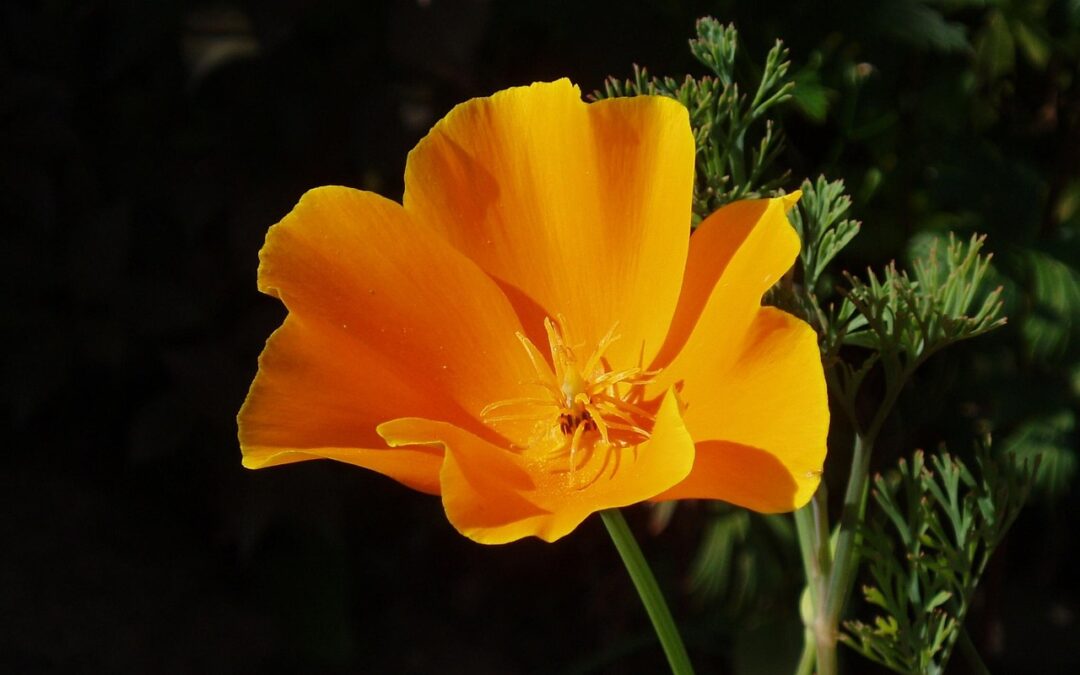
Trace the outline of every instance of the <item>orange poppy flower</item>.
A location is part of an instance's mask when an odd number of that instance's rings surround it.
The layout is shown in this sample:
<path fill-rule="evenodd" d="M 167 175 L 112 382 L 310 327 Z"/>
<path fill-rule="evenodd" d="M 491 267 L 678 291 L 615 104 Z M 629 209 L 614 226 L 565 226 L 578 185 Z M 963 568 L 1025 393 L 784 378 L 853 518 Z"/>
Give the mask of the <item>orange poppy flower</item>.
<path fill-rule="evenodd" d="M 593 512 L 652 499 L 717 498 L 763 512 L 789 511 L 805 503 L 819 483 L 829 417 L 816 336 L 804 322 L 760 303 L 762 294 L 791 267 L 801 244 L 784 214 L 798 196 L 733 203 L 712 215 L 689 237 L 695 147 L 685 107 L 663 97 L 620 98 L 585 104 L 577 87 L 565 80 L 515 88 L 458 105 L 408 155 L 403 206 L 368 192 L 339 187 L 314 188 L 268 234 L 260 254 L 259 289 L 282 300 L 290 313 L 269 339 L 238 421 L 244 466 L 258 468 L 323 457 L 369 468 L 425 493 L 440 494 L 449 520 L 460 532 L 481 543 L 502 543 L 529 536 L 558 540 Z"/>

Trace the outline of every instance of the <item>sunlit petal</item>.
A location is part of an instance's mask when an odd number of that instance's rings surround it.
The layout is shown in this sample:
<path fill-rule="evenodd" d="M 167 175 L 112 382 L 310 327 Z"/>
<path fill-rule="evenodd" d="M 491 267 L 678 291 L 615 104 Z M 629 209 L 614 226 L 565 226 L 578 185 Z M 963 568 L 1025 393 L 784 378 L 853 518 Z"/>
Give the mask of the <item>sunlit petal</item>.
<path fill-rule="evenodd" d="M 451 111 L 408 156 L 404 205 L 411 214 L 440 233 L 504 285 L 518 309 L 530 338 L 542 340 L 542 318 L 566 315 L 581 341 L 595 345 L 616 321 L 622 336 L 609 351 L 612 360 L 637 365 L 652 358 L 661 345 L 678 296 L 687 251 L 695 149 L 685 107 L 664 97 L 635 97 L 585 104 L 577 87 L 562 80 L 507 90 L 461 104 Z"/>
<path fill-rule="evenodd" d="M 720 499 L 763 512 L 789 511 L 806 503 L 820 481 L 829 422 L 826 389 L 815 332 L 801 320 L 774 308 L 759 309 L 733 360 L 719 359 L 699 362 L 699 369 L 684 380 L 681 393 L 688 403 L 684 416 L 689 429 L 697 444 L 697 459 L 690 476 L 659 499 L 699 498 Z"/>

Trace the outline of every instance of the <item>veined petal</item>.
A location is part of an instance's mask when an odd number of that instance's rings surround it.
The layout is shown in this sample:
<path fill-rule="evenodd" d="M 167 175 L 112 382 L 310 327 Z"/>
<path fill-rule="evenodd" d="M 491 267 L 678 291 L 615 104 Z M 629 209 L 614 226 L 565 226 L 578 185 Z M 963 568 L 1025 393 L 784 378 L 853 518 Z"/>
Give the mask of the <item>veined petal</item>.
<path fill-rule="evenodd" d="M 503 284 L 522 318 L 528 335 L 539 344 L 543 339 L 543 316 L 565 315 L 576 332 L 574 339 L 593 345 L 617 322 L 622 339 L 613 344 L 608 354 L 613 363 L 633 365 L 650 362 L 663 340 L 678 297 L 687 250 L 694 162 L 694 144 L 685 107 L 664 97 L 637 97 L 584 104 L 577 86 L 561 81 L 510 89 L 456 106 L 411 152 L 406 169 L 404 206 L 417 220 L 429 225 Z"/>
<path fill-rule="evenodd" d="M 476 265 L 426 228 L 416 226 L 400 206 L 371 193 L 329 186 L 307 192 L 293 211 L 270 230 L 260 255 L 259 288 L 281 299 L 290 312 L 284 326 L 267 343 L 257 376 L 238 419 L 245 465 L 257 467 L 320 456 L 346 460 L 384 473 L 420 489 L 437 490 L 432 473 L 442 462 L 438 451 L 388 450 L 374 429 L 382 421 L 412 414 L 444 419 L 481 434 L 494 435 L 478 419 L 480 409 L 490 401 L 513 394 L 533 371 L 514 334 L 521 326 L 511 306 L 496 284 Z"/>
<path fill-rule="evenodd" d="M 549 542 L 565 536 L 593 512 L 632 504 L 648 499 L 685 478 L 694 462 L 694 444 L 682 421 L 676 396 L 670 391 L 660 405 L 652 436 L 638 446 L 610 450 L 611 455 L 590 457 L 578 470 L 587 481 L 582 486 L 568 481 L 567 474 L 552 474 L 550 464 L 535 463 L 524 456 L 492 444 L 448 423 L 419 419 L 399 419 L 381 425 L 378 430 L 392 447 L 420 443 L 441 446 L 447 455 L 440 476 L 443 502 L 450 522 L 461 532 L 479 543 L 498 544 L 533 535 Z"/>
<path fill-rule="evenodd" d="M 733 360 L 717 358 L 700 363 L 697 371 L 685 378 L 681 394 L 687 402 L 684 418 L 698 445 L 694 468 L 686 480 L 663 494 L 657 500 L 689 498 L 721 499 L 762 512 L 790 511 L 806 503 L 818 485 L 825 456 L 829 417 L 826 389 L 815 332 L 805 322 L 774 308 L 760 308 L 746 332 Z"/>

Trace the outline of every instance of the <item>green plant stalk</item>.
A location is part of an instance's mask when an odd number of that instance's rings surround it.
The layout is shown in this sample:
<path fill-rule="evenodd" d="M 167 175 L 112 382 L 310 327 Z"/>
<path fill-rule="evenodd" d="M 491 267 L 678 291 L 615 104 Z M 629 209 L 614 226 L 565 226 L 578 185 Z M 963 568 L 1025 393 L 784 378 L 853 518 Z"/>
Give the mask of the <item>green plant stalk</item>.
<path fill-rule="evenodd" d="M 863 521 L 869 484 L 869 467 L 874 437 L 856 433 L 850 476 L 846 490 L 836 546 L 835 561 L 829 578 L 827 594 L 822 604 L 827 625 L 834 628 L 838 626 L 840 616 L 854 583 L 858 557 L 855 550 L 858 525 Z"/>
<path fill-rule="evenodd" d="M 803 619 L 806 629 L 802 654 L 796 673 L 810 675 L 817 660 L 818 628 L 822 605 L 828 591 L 828 583 L 832 564 L 827 513 L 827 496 L 825 487 L 823 482 L 808 504 L 794 513 L 801 555 L 807 580 L 807 588 L 810 603 L 809 615 L 804 615 Z"/>
<path fill-rule="evenodd" d="M 869 468 L 873 445 L 880 430 L 897 399 L 910 371 L 900 367 L 897 377 L 890 378 L 885 397 L 866 431 L 856 431 L 851 468 L 845 492 L 843 509 L 837 531 L 835 550 L 832 555 L 826 581 L 814 592 L 813 617 L 809 628 L 814 636 L 818 675 L 837 675 L 837 648 L 840 617 L 853 588 L 858 569 L 857 529 L 864 517 L 869 489 Z M 830 542 L 829 537 L 816 534 L 823 530 L 828 533 L 828 524 L 824 501 L 819 500 L 810 504 L 819 507 L 809 546 L 801 542 L 800 550 L 804 558 L 804 566 L 810 568 L 824 560 L 829 560 Z M 844 408 L 849 411 L 855 428 L 859 429 L 853 404 Z M 801 541 L 804 528 L 799 527 L 798 531 Z M 804 557 L 809 554 L 811 558 L 809 562 Z"/>
<path fill-rule="evenodd" d="M 873 441 L 860 434 L 856 434 L 851 472 L 845 494 L 843 510 L 838 530 L 834 563 L 814 608 L 813 629 L 817 659 L 817 675 L 837 675 L 837 645 L 839 634 L 839 617 L 848 596 L 858 568 L 855 548 L 857 527 L 864 515 L 868 481 L 869 460 Z M 821 545 L 828 546 L 828 540 Z"/>
<path fill-rule="evenodd" d="M 601 517 L 617 549 L 643 603 L 666 656 L 673 675 L 693 675 L 693 669 L 681 637 L 655 578 L 638 545 L 623 515 L 616 509 L 608 509 L 600 512 Z"/>
<path fill-rule="evenodd" d="M 813 633 L 810 629 L 806 629 L 804 635 L 804 648 L 794 675 L 814 675 L 816 662 L 816 645 Z"/>

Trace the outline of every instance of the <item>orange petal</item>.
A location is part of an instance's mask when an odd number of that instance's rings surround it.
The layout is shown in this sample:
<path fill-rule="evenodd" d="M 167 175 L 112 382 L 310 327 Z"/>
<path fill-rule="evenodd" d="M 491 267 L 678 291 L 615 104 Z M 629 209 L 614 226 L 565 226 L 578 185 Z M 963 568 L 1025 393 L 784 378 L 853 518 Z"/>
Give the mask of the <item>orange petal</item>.
<path fill-rule="evenodd" d="M 534 536 L 550 542 L 565 536 L 593 512 L 627 505 L 646 500 L 687 477 L 694 460 L 694 445 L 682 421 L 676 396 L 670 391 L 660 406 L 651 439 L 635 447 L 612 451 L 615 455 L 586 462 L 579 472 L 602 469 L 602 473 L 591 477 L 584 487 L 574 488 L 565 473 L 553 474 L 550 466 L 531 462 L 522 456 L 486 442 L 467 432 L 446 423 L 414 419 L 396 420 L 380 426 L 379 430 L 391 445 L 410 443 L 438 444 L 445 448 L 446 457 L 440 477 L 443 501 L 449 521 L 461 532 L 479 543 L 496 544 Z"/>
<path fill-rule="evenodd" d="M 400 416 L 418 415 L 447 420 L 482 434 L 491 434 L 478 420 L 479 409 L 492 401 L 514 395 L 533 371 L 514 334 L 521 327 L 511 306 L 497 285 L 474 264 L 429 230 L 416 225 L 400 206 L 371 193 L 331 186 L 307 192 L 294 210 L 270 230 L 260 256 L 259 289 L 281 298 L 290 312 L 285 324 L 270 340 L 260 362 L 260 370 L 238 419 L 246 465 L 256 467 L 320 456 L 350 461 L 384 473 L 420 489 L 435 491 L 434 473 L 442 461 L 437 450 L 389 450 L 374 431 L 377 423 Z M 417 477 L 408 466 L 415 460 Z"/>
<path fill-rule="evenodd" d="M 734 361 L 719 357 L 699 363 L 699 369 L 684 379 L 681 395 L 687 403 L 683 418 L 698 444 L 696 461 L 689 478 L 656 499 L 706 498 L 724 500 L 762 512 L 790 511 L 806 503 L 817 487 L 825 455 L 829 416 L 825 381 L 815 332 L 805 322 L 774 308 L 760 308 L 745 334 Z"/>
<path fill-rule="evenodd" d="M 318 458 L 330 458 L 369 468 L 389 476 L 413 488 L 437 495 L 439 491 L 438 476 L 443 454 L 431 448 L 389 450 L 375 431 L 375 425 L 402 410 L 425 410 L 436 415 L 441 408 L 396 375 L 376 354 L 348 335 L 289 314 L 283 326 L 273 333 L 260 359 L 260 368 L 237 419 L 244 466 L 252 469 Z"/>
<path fill-rule="evenodd" d="M 530 475 L 517 455 L 446 422 L 414 418 L 401 418 L 379 425 L 379 432 L 391 447 L 413 446 L 434 447 L 446 455 L 440 477 L 443 502 L 449 521 L 463 534 L 483 543 L 502 543 L 533 534 L 553 515 L 529 500 L 528 495 L 534 488 Z"/>
<path fill-rule="evenodd" d="M 658 393 L 697 368 L 701 359 L 711 359 L 722 353 L 731 357 L 760 306 L 762 296 L 792 266 L 800 247 L 799 239 L 786 217 L 786 211 L 793 206 L 801 194 L 797 192 L 780 198 L 738 201 L 721 208 L 703 221 L 690 239 L 690 248 L 678 306 L 663 347 L 653 366 L 668 366 L 652 390 Z"/>
<path fill-rule="evenodd" d="M 543 343 L 542 317 L 565 314 L 577 340 L 593 346 L 618 321 L 621 338 L 607 354 L 613 363 L 635 364 L 643 357 L 647 363 L 660 347 L 678 297 L 687 250 L 695 149 L 685 107 L 664 97 L 635 97 L 584 104 L 577 87 L 562 80 L 502 91 L 489 98 L 474 99 L 454 108 L 408 156 L 404 204 L 408 211 L 440 233 L 505 286 L 534 342 Z"/>

